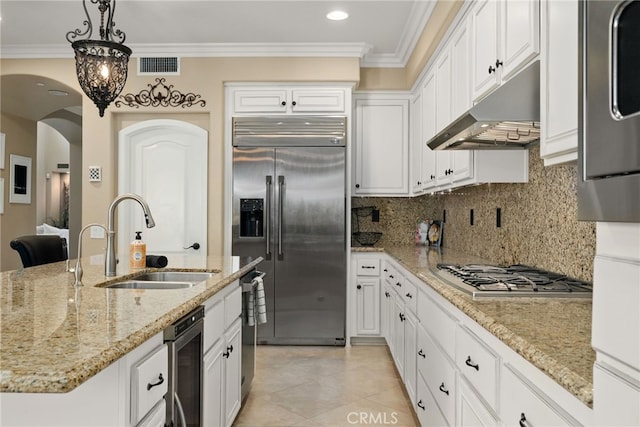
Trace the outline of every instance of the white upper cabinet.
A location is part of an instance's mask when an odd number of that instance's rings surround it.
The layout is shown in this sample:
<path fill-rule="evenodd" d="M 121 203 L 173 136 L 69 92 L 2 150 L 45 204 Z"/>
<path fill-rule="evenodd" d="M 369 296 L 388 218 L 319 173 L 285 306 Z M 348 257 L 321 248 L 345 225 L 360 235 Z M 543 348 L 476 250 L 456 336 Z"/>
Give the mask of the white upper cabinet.
<path fill-rule="evenodd" d="M 426 147 L 426 145 L 422 139 L 422 122 L 421 118 L 422 112 L 422 101 L 421 92 L 417 92 L 411 99 L 410 110 L 410 185 L 413 194 L 420 194 L 423 190 L 423 181 L 422 154 Z"/>
<path fill-rule="evenodd" d="M 246 113 L 253 114 L 311 114 L 344 113 L 348 110 L 350 92 L 349 88 L 317 86 L 307 87 L 302 86 L 298 87 L 294 86 L 283 87 L 273 86 L 241 86 L 232 90 L 233 96 L 233 109 L 234 113 L 242 114 Z"/>
<path fill-rule="evenodd" d="M 444 129 L 452 120 L 452 104 L 451 100 L 452 94 L 451 57 L 450 49 L 446 48 L 438 57 L 436 63 L 436 98 L 437 102 L 436 115 L 436 134 Z"/>
<path fill-rule="evenodd" d="M 540 150 L 545 166 L 575 161 L 577 157 L 578 133 L 578 0 L 557 1 L 553 0 L 541 0 L 541 90 L 540 97 L 541 131 Z"/>
<path fill-rule="evenodd" d="M 453 82 L 451 90 L 451 112 L 452 120 L 456 119 L 465 112 L 470 109 L 472 105 L 471 88 L 471 71 L 470 66 L 471 60 L 470 41 L 471 43 L 470 30 L 470 19 L 465 19 L 459 26 L 453 34 L 451 42 L 451 65 Z"/>
<path fill-rule="evenodd" d="M 372 93 L 370 94 L 358 94 L 355 98 L 355 116 L 354 191 L 354 195 L 376 195 L 381 196 L 388 195 L 392 196 L 409 195 L 409 165 L 408 161 L 409 139 L 409 94 L 399 94 Z"/>
<path fill-rule="evenodd" d="M 425 143 L 436 134 L 436 110 L 437 106 L 436 97 L 436 88 L 435 73 L 433 70 L 427 73 L 421 90 L 422 96 L 422 112 L 421 117 L 422 141 L 420 142 L 422 157 L 422 186 L 425 191 L 436 186 L 436 152 L 430 149 Z"/>
<path fill-rule="evenodd" d="M 508 79 L 539 53 L 539 1 L 509 0 L 481 0 L 476 2 L 471 13 L 472 67 L 472 92 L 474 101 L 481 98 Z"/>

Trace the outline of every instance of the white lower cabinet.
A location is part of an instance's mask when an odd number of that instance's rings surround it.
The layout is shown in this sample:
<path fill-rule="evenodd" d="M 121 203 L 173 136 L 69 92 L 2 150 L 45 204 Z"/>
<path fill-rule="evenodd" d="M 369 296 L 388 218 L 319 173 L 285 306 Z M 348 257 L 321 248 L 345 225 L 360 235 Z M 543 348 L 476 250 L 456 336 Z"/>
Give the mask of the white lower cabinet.
<path fill-rule="evenodd" d="M 203 408 L 203 426 L 210 427 L 220 427 L 224 425 L 222 419 L 224 399 L 223 391 L 224 377 L 224 368 L 223 351 L 225 343 L 221 338 L 204 354 L 203 367 L 203 394 L 206 398 Z"/>
<path fill-rule="evenodd" d="M 166 419 L 166 401 L 162 398 L 156 405 L 145 417 L 136 427 L 164 427 Z"/>
<path fill-rule="evenodd" d="M 443 414 L 447 420 L 448 424 L 454 425 L 455 421 L 456 381 L 456 369 L 447 358 L 442 351 L 434 342 L 427 332 L 422 327 L 418 327 L 418 336 L 419 348 L 423 350 L 424 357 L 418 353 L 418 360 L 419 372 L 423 377 L 429 389 Z"/>
<path fill-rule="evenodd" d="M 383 315 L 385 336 L 395 362 L 422 426 L 503 426 L 516 425 L 528 427 L 537 426 L 576 426 L 592 424 L 592 410 L 530 363 L 470 318 L 422 281 L 390 258 L 383 260 Z M 632 381 L 621 381 L 619 375 L 614 375 L 605 369 L 596 372 L 595 380 L 600 382 L 600 389 L 611 389 L 609 397 L 612 408 L 621 408 L 640 401 L 640 387 Z M 640 425 L 640 410 L 631 413 L 637 416 L 615 422 L 615 409 L 611 409 L 612 425 Z M 632 400 L 615 401 L 614 394 L 621 391 Z"/>
<path fill-rule="evenodd" d="M 640 426 L 640 373 L 636 373 L 636 378 L 630 377 L 619 372 L 614 372 L 614 369 L 601 362 L 596 362 L 594 370 L 594 404 L 598 406 L 594 414 L 594 425 L 599 426 Z"/>
<path fill-rule="evenodd" d="M 242 346 L 241 337 L 242 319 L 238 318 L 225 334 L 225 339 L 226 347 L 223 356 L 225 359 L 224 367 L 225 379 L 225 414 L 226 426 L 231 426 L 240 409 L 241 403 L 241 352 Z"/>
<path fill-rule="evenodd" d="M 240 317 L 242 309 L 241 290 L 238 280 L 226 289 L 217 294 L 205 303 L 205 316 L 203 374 L 203 426 L 210 427 L 227 427 L 231 426 L 240 409 L 241 401 L 241 354 L 242 348 L 241 339 L 242 321 Z"/>
<path fill-rule="evenodd" d="M 501 416 L 504 426 L 524 426 L 528 427 L 547 426 L 573 426 L 578 425 L 577 421 L 565 415 L 559 415 L 563 411 L 554 403 L 548 400 L 538 388 L 530 384 L 523 375 L 506 363 L 502 368 L 500 385 L 501 395 Z"/>
<path fill-rule="evenodd" d="M 417 382 L 417 389 L 414 408 L 421 425 L 425 427 L 430 426 L 437 427 L 441 426 L 448 427 L 449 425 L 438 408 L 433 397 L 429 391 L 424 380 L 421 375 L 418 375 Z"/>
<path fill-rule="evenodd" d="M 499 425 L 499 421 L 484 405 L 478 398 L 477 394 L 472 390 L 464 380 L 460 380 L 460 405 L 458 421 L 457 425 L 467 427 L 491 427 Z"/>
<path fill-rule="evenodd" d="M 498 387 L 497 376 L 500 359 L 476 336 L 464 326 L 460 326 L 456 335 L 456 364 L 459 371 L 468 381 L 473 387 L 481 398 L 495 411 L 497 405 Z"/>
<path fill-rule="evenodd" d="M 352 303 L 352 315 L 350 319 L 351 325 L 351 335 L 359 337 L 377 337 L 381 336 L 381 313 L 380 300 L 381 296 L 379 275 L 380 269 L 380 260 L 378 255 L 366 254 L 353 254 L 351 263 L 352 269 L 352 277 L 350 281 L 350 296 Z"/>

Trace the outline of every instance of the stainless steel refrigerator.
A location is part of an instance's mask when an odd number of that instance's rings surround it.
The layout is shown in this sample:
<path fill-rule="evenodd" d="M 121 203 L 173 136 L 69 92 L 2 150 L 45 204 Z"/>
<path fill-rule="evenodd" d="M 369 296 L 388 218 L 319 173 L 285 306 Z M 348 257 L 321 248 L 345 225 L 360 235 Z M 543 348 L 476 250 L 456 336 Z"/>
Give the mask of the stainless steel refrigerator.
<path fill-rule="evenodd" d="M 259 266 L 266 274 L 264 283 L 267 313 L 267 322 L 258 326 L 258 344 L 317 345 L 345 345 L 346 289 L 346 122 L 346 117 L 287 116 L 269 117 L 238 117 L 233 119 L 233 210 L 232 255 L 262 257 L 266 260 Z"/>

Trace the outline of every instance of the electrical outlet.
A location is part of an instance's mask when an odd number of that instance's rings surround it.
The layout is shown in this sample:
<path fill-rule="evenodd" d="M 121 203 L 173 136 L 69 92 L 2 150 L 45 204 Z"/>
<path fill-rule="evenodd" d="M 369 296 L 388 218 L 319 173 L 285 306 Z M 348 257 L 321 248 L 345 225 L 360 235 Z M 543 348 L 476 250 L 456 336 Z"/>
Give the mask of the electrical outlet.
<path fill-rule="evenodd" d="M 92 226 L 90 230 L 90 237 L 93 239 L 101 239 L 105 238 L 105 236 L 104 229 L 100 227 L 96 226 Z"/>

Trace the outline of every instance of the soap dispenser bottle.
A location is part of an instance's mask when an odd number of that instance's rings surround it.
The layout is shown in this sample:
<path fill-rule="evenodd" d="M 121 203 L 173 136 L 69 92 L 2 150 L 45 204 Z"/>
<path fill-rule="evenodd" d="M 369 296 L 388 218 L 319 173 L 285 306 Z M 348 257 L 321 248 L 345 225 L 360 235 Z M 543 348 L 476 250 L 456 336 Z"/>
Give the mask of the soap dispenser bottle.
<path fill-rule="evenodd" d="M 142 241 L 141 231 L 136 231 L 135 241 L 134 239 L 130 245 L 130 254 L 129 263 L 131 269 L 140 269 L 146 267 L 146 243 Z"/>

